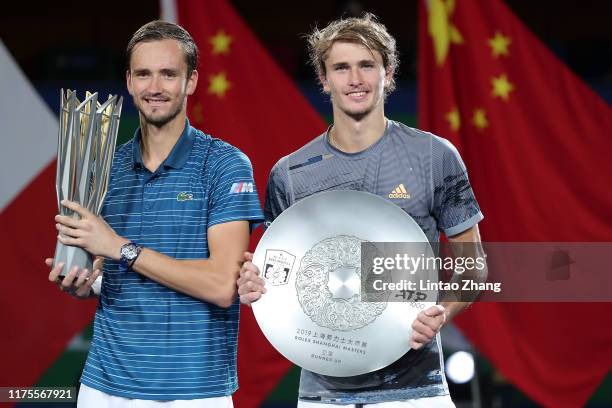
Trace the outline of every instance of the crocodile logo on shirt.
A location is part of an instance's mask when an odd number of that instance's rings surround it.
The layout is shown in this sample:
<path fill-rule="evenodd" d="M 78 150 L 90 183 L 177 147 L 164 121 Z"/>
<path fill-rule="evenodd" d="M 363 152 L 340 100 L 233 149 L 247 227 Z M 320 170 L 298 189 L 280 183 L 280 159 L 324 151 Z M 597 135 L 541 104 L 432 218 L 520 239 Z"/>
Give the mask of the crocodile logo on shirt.
<path fill-rule="evenodd" d="M 193 200 L 193 194 L 185 192 L 180 192 L 177 196 L 177 201 L 181 202 L 184 201 L 188 201 Z"/>

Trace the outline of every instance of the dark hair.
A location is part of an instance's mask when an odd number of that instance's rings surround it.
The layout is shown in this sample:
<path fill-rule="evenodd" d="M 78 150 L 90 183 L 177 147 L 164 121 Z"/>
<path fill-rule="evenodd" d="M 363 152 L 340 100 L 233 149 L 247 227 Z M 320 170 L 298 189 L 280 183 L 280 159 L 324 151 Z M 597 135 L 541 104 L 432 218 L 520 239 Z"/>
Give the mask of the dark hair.
<path fill-rule="evenodd" d="M 197 68 L 198 62 L 198 49 L 192 37 L 184 28 L 179 25 L 160 20 L 156 20 L 148 23 L 139 28 L 133 35 L 128 44 L 126 50 L 126 69 L 130 69 L 131 56 L 134 48 L 138 43 L 145 42 L 158 41 L 166 39 L 172 39 L 178 41 L 183 49 L 187 66 L 187 76 L 189 77 L 193 71 Z"/>

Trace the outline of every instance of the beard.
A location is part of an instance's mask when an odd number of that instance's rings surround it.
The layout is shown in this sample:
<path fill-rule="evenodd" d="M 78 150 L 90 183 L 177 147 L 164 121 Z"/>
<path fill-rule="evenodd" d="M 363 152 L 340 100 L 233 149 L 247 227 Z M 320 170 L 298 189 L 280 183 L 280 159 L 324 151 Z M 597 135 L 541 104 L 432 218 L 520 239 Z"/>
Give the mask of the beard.
<path fill-rule="evenodd" d="M 359 122 L 365 118 L 376 109 L 381 102 L 377 102 L 379 103 L 374 103 L 369 106 L 359 109 L 355 109 L 341 108 L 341 111 L 346 115 L 354 120 L 354 121 Z"/>
<path fill-rule="evenodd" d="M 364 109 L 358 110 L 343 110 L 344 113 L 355 121 L 360 121 L 371 113 L 374 107 L 375 106 L 371 106 L 369 107 Z"/>
<path fill-rule="evenodd" d="M 355 108 L 351 109 L 344 106 L 339 106 L 340 110 L 346 115 L 351 118 L 355 121 L 359 122 L 365 118 L 381 104 L 385 103 L 384 96 L 378 95 L 372 103 L 368 106 L 360 108 Z M 333 105 L 333 97 L 330 96 L 330 99 Z"/>
<path fill-rule="evenodd" d="M 145 121 L 145 123 L 150 124 L 158 128 L 161 128 L 174 119 L 181 112 L 182 108 L 182 104 L 179 104 L 174 110 L 165 115 L 157 117 L 151 115 L 147 115 L 145 112 L 141 111 L 140 112 Z"/>
<path fill-rule="evenodd" d="M 146 124 L 152 125 L 158 128 L 161 128 L 178 116 L 182 110 L 184 105 L 185 95 L 186 94 L 182 94 L 178 99 L 182 101 L 175 106 L 171 107 L 171 110 L 167 114 L 159 116 L 153 112 L 150 114 L 146 113 L 134 99 L 134 104 L 141 116 L 144 120 Z"/>

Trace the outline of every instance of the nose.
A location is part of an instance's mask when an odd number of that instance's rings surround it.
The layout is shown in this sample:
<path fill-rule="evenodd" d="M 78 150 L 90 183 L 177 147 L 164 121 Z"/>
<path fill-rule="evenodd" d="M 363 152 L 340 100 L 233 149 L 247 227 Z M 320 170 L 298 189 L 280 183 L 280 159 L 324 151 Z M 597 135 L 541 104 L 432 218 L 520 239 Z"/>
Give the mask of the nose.
<path fill-rule="evenodd" d="M 150 80 L 148 85 L 147 90 L 149 93 L 154 94 L 161 92 L 161 85 L 160 87 L 161 80 L 159 75 L 152 75 L 151 80 Z"/>
<path fill-rule="evenodd" d="M 359 67 L 354 67 L 350 69 L 349 76 L 349 85 L 354 86 L 361 85 L 363 81 L 362 78 L 361 71 L 360 73 Z"/>

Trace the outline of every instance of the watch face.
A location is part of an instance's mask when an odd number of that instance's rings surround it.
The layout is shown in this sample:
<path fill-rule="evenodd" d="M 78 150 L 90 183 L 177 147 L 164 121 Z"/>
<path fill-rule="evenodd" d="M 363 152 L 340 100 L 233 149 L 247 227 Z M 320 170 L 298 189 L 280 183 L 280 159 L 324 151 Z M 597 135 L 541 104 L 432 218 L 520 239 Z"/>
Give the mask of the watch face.
<path fill-rule="evenodd" d="M 137 255 L 137 251 L 135 245 L 131 244 L 123 247 L 122 246 L 121 252 L 122 256 L 123 256 L 129 260 L 134 259 Z"/>

